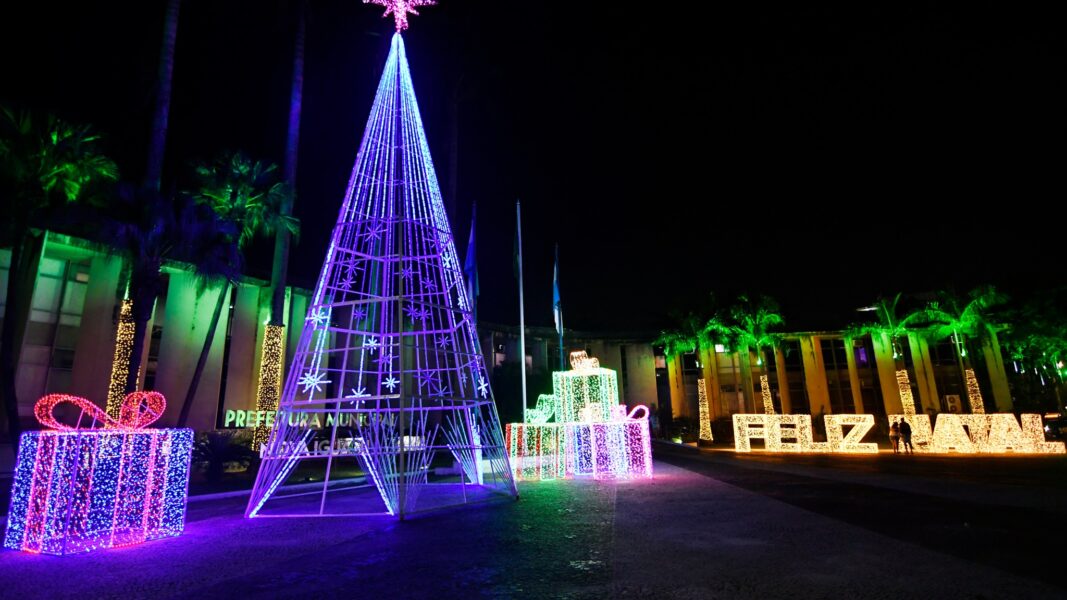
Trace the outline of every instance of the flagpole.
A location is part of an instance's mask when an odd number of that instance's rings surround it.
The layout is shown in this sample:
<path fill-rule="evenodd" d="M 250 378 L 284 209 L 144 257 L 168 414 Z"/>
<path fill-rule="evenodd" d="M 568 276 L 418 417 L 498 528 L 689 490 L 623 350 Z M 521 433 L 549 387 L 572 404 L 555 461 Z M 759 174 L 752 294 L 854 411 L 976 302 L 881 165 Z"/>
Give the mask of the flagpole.
<path fill-rule="evenodd" d="M 525 411 L 528 406 L 527 402 L 525 350 L 525 334 L 523 284 L 522 261 L 521 213 L 521 208 L 520 203 L 517 199 L 516 204 L 517 228 L 518 259 L 519 303 L 520 329 L 520 349 L 519 353 L 522 394 L 522 411 L 519 416 L 524 419 Z"/>
<path fill-rule="evenodd" d="M 565 365 L 564 356 L 565 352 L 564 347 L 563 322 L 561 301 L 559 291 L 559 248 L 557 243 L 555 249 L 555 263 L 554 282 L 555 308 L 557 321 L 559 349 L 559 367 L 561 372 L 565 370 Z"/>
<path fill-rule="evenodd" d="M 470 304 L 472 320 L 476 327 L 478 320 L 477 299 L 480 292 L 478 280 L 476 246 L 476 201 L 472 206 L 471 222 L 467 253 L 465 258 L 464 269 L 467 280 L 468 297 Z"/>

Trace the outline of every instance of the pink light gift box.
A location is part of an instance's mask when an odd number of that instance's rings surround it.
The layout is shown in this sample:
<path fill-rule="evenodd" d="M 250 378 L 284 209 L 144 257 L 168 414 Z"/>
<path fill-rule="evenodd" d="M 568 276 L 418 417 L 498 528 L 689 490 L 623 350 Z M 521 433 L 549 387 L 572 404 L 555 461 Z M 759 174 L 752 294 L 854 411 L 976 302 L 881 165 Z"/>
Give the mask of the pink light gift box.
<path fill-rule="evenodd" d="M 35 415 L 49 430 L 30 432 L 21 435 L 4 546 L 16 550 L 61 555 L 133 544 L 182 534 L 184 523 L 193 435 L 192 429 L 145 429 L 163 413 L 165 398 L 156 392 L 136 392 L 127 396 L 116 420 L 84 398 L 59 394 L 42 397 L 35 407 Z M 68 402 L 81 410 L 78 423 L 90 420 L 89 428 L 62 424 L 52 415 L 55 406 Z"/>

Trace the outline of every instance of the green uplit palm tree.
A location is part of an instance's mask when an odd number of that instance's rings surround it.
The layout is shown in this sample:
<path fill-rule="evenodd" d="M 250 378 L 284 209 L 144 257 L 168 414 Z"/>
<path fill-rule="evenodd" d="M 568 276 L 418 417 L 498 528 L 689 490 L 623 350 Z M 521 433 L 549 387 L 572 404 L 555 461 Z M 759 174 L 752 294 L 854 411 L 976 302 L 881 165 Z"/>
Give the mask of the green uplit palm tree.
<path fill-rule="evenodd" d="M 695 351 L 700 343 L 702 328 L 699 317 L 692 312 L 684 316 L 674 316 L 677 323 L 674 328 L 663 330 L 652 344 L 664 346 L 665 355 L 669 357 L 676 357 L 682 354 Z"/>
<path fill-rule="evenodd" d="M 94 184 L 116 180 L 119 174 L 115 163 L 99 151 L 100 137 L 87 126 L 70 124 L 51 115 L 42 115 L 2 108 L 0 112 L 0 198 L 5 209 L 0 224 L 3 246 L 11 247 L 11 256 L 5 314 L 0 340 L 0 389 L 12 444 L 17 447 L 20 430 L 15 383 L 21 345 L 28 323 L 33 292 L 44 245 L 45 230 L 59 211 L 90 196 Z"/>
<path fill-rule="evenodd" d="M 1022 335 L 1012 334 L 1006 341 L 1011 358 L 1021 364 L 1024 369 L 1033 369 L 1050 378 L 1054 377 L 1062 382 L 1067 371 L 1064 366 L 1067 361 L 1067 331 L 1062 328 L 1051 329 L 1044 333 L 1029 332 Z"/>
<path fill-rule="evenodd" d="M 679 365 L 683 354 L 696 351 L 700 348 L 703 335 L 703 326 L 701 318 L 692 312 L 685 315 L 675 313 L 671 315 L 675 323 L 675 327 L 663 331 L 652 344 L 664 346 L 664 353 L 667 359 L 669 378 L 675 378 L 673 365 Z M 679 385 L 683 384 L 679 376 Z"/>
<path fill-rule="evenodd" d="M 210 163 L 197 166 L 196 174 L 201 186 L 193 195 L 200 204 L 210 207 L 222 221 L 230 224 L 237 235 L 229 237 L 238 256 L 256 235 L 271 236 L 278 230 L 285 230 L 288 235 L 299 234 L 298 220 L 282 212 L 282 207 L 289 199 L 291 187 L 277 179 L 277 165 L 254 161 L 239 152 L 223 154 Z M 224 279 L 200 355 L 179 415 L 178 427 L 185 426 L 207 361 L 223 308 L 229 301 L 231 278 Z"/>
<path fill-rule="evenodd" d="M 875 313 L 876 321 L 853 326 L 846 331 L 847 337 L 861 337 L 867 335 L 884 335 L 890 340 L 894 360 L 900 369 L 903 365 L 903 347 L 901 343 L 901 338 L 906 338 L 909 333 L 916 331 L 915 323 L 921 320 L 923 314 L 919 311 L 902 317 L 898 316 L 897 311 L 902 294 L 898 293 L 891 300 L 882 296 L 868 310 Z"/>
<path fill-rule="evenodd" d="M 187 194 L 160 194 L 148 188 L 125 185 L 120 187 L 115 202 L 106 207 L 102 220 L 102 235 L 126 261 L 129 269 L 128 296 L 132 303 L 134 330 L 125 389 L 127 393 L 136 389 L 147 330 L 147 325 L 164 282 L 161 270 L 166 262 L 179 261 L 190 264 L 200 278 L 234 278 L 240 271 L 240 257 L 233 242 L 236 232 L 231 224 L 221 220 L 210 207 L 199 205 Z"/>
<path fill-rule="evenodd" d="M 990 309 L 1007 301 L 1006 295 L 998 292 L 993 286 L 982 286 L 971 291 L 966 300 L 947 292 L 941 292 L 939 300 L 930 303 L 916 314 L 916 321 L 929 323 L 925 333 L 930 339 L 939 340 L 951 338 L 956 355 L 960 373 L 972 412 L 984 412 L 984 406 L 975 406 L 981 403 L 981 397 L 972 397 L 968 381 L 967 371 L 973 371 L 967 347 L 967 340 L 989 338 L 995 333 L 997 325 L 990 319 Z"/>
<path fill-rule="evenodd" d="M 1010 326 L 1003 332 L 1003 342 L 1012 360 L 1019 377 L 1015 402 L 1017 406 L 1028 403 L 1034 405 L 1027 410 L 1046 410 L 1047 407 L 1040 406 L 1041 399 L 1050 387 L 1055 396 L 1057 410 L 1064 410 L 1064 384 L 1067 377 L 1067 315 L 1064 308 L 1067 304 L 1067 287 L 1056 288 L 1031 298 L 1023 305 L 1014 309 L 1007 320 Z"/>
<path fill-rule="evenodd" d="M 780 313 L 777 302 L 770 297 L 761 295 L 752 300 L 746 295 L 740 295 L 731 310 L 731 323 L 729 327 L 741 356 L 742 366 L 746 376 L 745 383 L 747 393 L 752 389 L 752 367 L 749 353 L 751 349 L 755 351 L 758 366 L 763 367 L 766 363 L 764 349 L 777 346 L 780 336 L 769 331 L 784 324 L 784 319 Z M 769 413 L 773 413 L 773 405 L 763 407 Z"/>
<path fill-rule="evenodd" d="M 916 324 L 922 321 L 924 317 L 921 310 L 900 317 L 897 311 L 902 294 L 898 293 L 891 299 L 880 297 L 869 310 L 875 313 L 876 321 L 852 326 L 845 333 L 846 337 L 851 338 L 867 336 L 887 338 L 891 345 L 895 369 L 898 377 L 898 387 L 906 385 L 910 396 L 910 378 L 905 365 L 902 341 L 910 333 L 920 331 Z M 903 387 L 901 387 L 903 412 L 909 415 L 915 412 L 914 399 L 909 403 L 903 396 Z"/>

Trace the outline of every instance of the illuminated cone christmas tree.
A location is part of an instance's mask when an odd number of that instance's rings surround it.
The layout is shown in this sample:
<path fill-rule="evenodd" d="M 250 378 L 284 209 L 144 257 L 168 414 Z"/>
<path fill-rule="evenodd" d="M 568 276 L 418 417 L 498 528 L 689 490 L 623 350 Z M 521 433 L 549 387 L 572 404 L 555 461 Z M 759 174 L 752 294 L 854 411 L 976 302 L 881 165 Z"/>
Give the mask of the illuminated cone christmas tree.
<path fill-rule="evenodd" d="M 303 460 L 325 460 L 326 476 L 320 495 L 300 493 L 315 499 L 310 514 L 360 514 L 368 512 L 329 485 L 341 468 L 350 473 L 357 460 L 392 515 L 400 516 L 432 508 L 516 493 L 483 359 L 479 351 L 471 306 L 417 106 L 399 23 L 351 177 L 283 393 L 246 514 L 273 514 L 276 502 L 283 514 L 309 514 L 278 489 Z M 431 469 L 456 463 L 459 476 L 434 478 Z"/>

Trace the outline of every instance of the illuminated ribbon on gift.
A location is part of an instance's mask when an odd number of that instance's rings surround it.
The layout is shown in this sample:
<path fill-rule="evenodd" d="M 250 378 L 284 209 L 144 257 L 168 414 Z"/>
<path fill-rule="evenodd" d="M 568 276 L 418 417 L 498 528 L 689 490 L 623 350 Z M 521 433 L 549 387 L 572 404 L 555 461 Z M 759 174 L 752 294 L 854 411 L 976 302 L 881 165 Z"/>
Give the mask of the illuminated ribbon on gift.
<path fill-rule="evenodd" d="M 572 370 L 581 371 L 597 369 L 600 367 L 598 358 L 589 357 L 585 351 L 576 351 L 570 353 L 570 362 Z"/>
<path fill-rule="evenodd" d="M 104 429 L 140 430 L 159 419 L 163 414 L 166 404 L 165 397 L 161 394 L 153 391 L 147 392 L 139 391 L 128 394 L 121 405 L 119 419 L 113 419 L 103 410 L 85 398 L 67 394 L 50 394 L 39 399 L 34 408 L 35 418 L 46 427 L 63 431 L 79 430 L 82 419 L 87 416 L 93 420 L 89 428 L 95 428 L 97 423 L 102 423 Z M 81 410 L 76 426 L 71 426 L 58 421 L 54 415 L 55 406 L 64 403 L 72 403 Z"/>
<path fill-rule="evenodd" d="M 636 420 L 643 419 L 647 419 L 649 415 L 649 410 L 646 406 L 642 405 L 636 405 L 630 412 L 627 416 L 629 419 Z M 644 414 L 640 417 L 633 416 L 640 410 L 642 410 Z"/>

